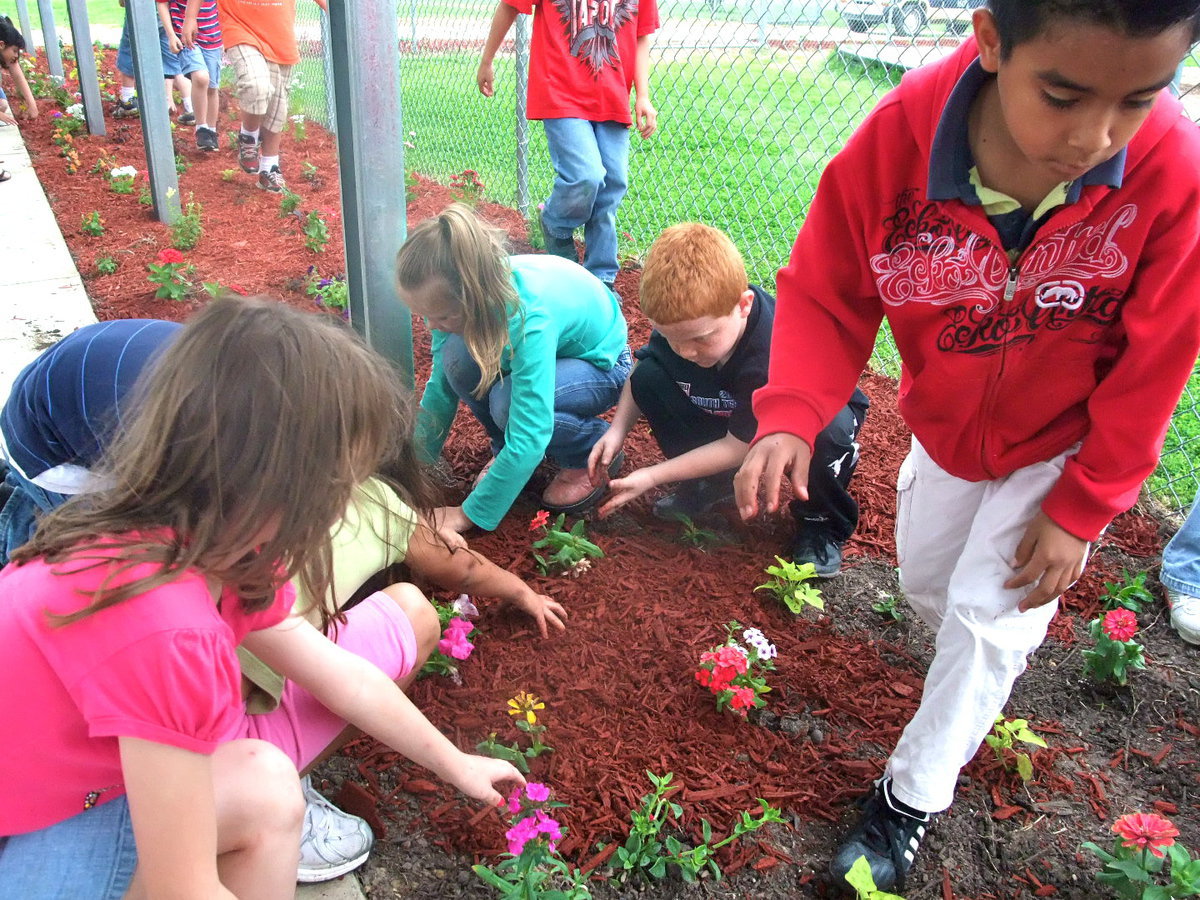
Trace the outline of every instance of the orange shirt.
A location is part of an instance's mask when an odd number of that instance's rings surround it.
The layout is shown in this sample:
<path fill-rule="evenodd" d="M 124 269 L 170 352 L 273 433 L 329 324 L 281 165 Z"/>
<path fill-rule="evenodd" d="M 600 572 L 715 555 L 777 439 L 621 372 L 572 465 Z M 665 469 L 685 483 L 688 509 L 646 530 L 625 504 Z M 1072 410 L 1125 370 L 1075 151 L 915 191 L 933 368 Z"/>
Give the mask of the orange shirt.
<path fill-rule="evenodd" d="M 218 8 L 225 46 L 229 48 L 240 45 L 249 45 L 258 49 L 267 60 L 282 65 L 292 65 L 300 61 L 295 32 L 295 0 L 218 0 Z"/>

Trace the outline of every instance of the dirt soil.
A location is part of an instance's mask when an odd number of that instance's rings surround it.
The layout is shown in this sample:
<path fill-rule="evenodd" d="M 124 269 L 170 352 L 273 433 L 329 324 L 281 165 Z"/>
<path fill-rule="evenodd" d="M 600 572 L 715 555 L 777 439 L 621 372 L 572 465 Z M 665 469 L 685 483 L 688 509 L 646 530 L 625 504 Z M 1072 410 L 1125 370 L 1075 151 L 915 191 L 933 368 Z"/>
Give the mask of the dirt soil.
<path fill-rule="evenodd" d="M 719 523 L 723 542 L 704 551 L 681 543 L 679 530 L 654 520 L 646 497 L 589 529 L 607 555 L 579 580 L 540 578 L 530 552 L 533 501 L 521 500 L 496 533 L 472 535 L 472 546 L 560 600 L 571 612 L 567 634 L 542 641 L 526 620 L 483 600 L 476 653 L 461 667 L 461 686 L 435 677 L 418 682 L 412 697 L 456 744 L 469 749 L 495 731 L 501 741 L 517 740 L 505 702 L 521 689 L 545 699 L 546 742 L 556 750 L 533 761 L 533 773 L 566 802 L 564 856 L 593 871 L 596 896 L 775 898 L 826 895 L 822 869 L 854 811 L 852 801 L 876 775 L 918 702 L 934 636 L 909 614 L 896 623 L 870 609 L 882 597 L 898 595 L 892 537 L 895 477 L 910 437 L 896 410 L 894 382 L 868 374 L 861 381 L 873 404 L 862 434 L 862 461 L 852 487 L 864 510 L 841 576 L 822 585 L 828 608 L 795 617 L 754 587 L 790 537 L 784 520 Z M 1065 598 L 1047 640 L 1016 687 L 1006 714 L 1029 719 L 1050 747 L 1033 752 L 1034 778 L 1025 785 L 984 747 L 961 776 L 957 801 L 927 837 L 905 894 L 909 898 L 1102 897 L 1081 841 L 1109 842 L 1113 818 L 1129 811 L 1159 811 L 1173 818 L 1187 846 L 1200 847 L 1200 652 L 1177 639 L 1161 603 L 1139 616 L 1149 664 L 1126 688 L 1097 686 L 1082 675 L 1081 654 L 1104 584 L 1128 572 L 1155 571 L 1166 527 L 1147 513 L 1121 516 L 1097 549 L 1084 577 Z M 302 197 L 301 210 L 327 210 L 331 242 L 320 255 L 305 250 L 296 218 L 278 215 L 279 197 L 257 189 L 238 168 L 226 136 L 237 120 L 223 111 L 220 152 L 203 155 L 191 146 L 191 129 L 178 129 L 176 143 L 189 168 L 181 175 L 182 193 L 201 204 L 204 236 L 188 257 L 198 277 L 312 309 L 303 281 L 310 265 L 329 276 L 343 268 L 334 141 L 310 122 L 306 140 L 285 139 L 282 170 Z M 371 898 L 493 896 L 469 870 L 470 862 L 497 859 L 505 845 L 500 815 L 476 807 L 373 741 L 355 742 L 319 771 L 327 793 L 370 820 L 380 839 L 361 877 Z M 101 156 L 144 169 L 139 122 L 108 119 L 108 138 L 78 137 L 79 173 L 70 175 L 51 140 L 54 104 L 43 100 L 43 116 L 21 130 L 100 319 L 143 316 L 181 320 L 207 299 L 201 291 L 182 304 L 153 298 L 145 267 L 172 238 L 134 195 L 116 195 L 92 168 Z M 677 879 L 625 886 L 608 879 L 607 858 L 628 832 L 630 811 L 649 788 L 645 771 L 674 772 L 684 813 L 676 834 L 693 841 L 707 818 L 720 838 L 759 796 L 782 808 L 787 824 L 720 852 L 727 879 L 689 887 Z M 780 649 L 767 711 L 747 722 L 719 713 L 692 677 L 699 654 L 722 639 L 724 623 L 734 619 L 761 628 Z M 487 456 L 482 431 L 463 414 L 447 444 L 451 499 L 458 499 Z M 635 347 L 649 332 L 637 302 L 639 272 L 626 269 L 617 279 Z M 439 210 L 451 199 L 446 188 L 421 177 L 408 208 L 410 225 Z M 515 210 L 482 202 L 479 213 L 508 232 L 515 252 L 528 252 L 524 222 Z M 658 450 L 643 427 L 629 437 L 626 470 L 657 458 Z M 414 325 L 419 383 L 428 371 L 428 334 L 419 320 Z M 107 230 L 98 238 L 81 233 L 81 217 L 99 210 Z M 117 273 L 101 276 L 94 262 L 105 253 L 120 261 Z"/>

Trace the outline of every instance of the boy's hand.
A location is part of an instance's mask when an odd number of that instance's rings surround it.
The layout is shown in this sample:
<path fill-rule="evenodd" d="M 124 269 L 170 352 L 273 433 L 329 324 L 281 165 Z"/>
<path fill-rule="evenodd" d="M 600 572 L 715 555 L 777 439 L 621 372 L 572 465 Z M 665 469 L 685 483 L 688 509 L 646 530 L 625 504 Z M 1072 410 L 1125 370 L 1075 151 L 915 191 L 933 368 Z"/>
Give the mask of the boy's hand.
<path fill-rule="evenodd" d="M 635 99 L 634 122 L 642 139 L 647 139 L 656 131 L 657 111 L 648 99 L 644 99 L 640 96 Z"/>
<path fill-rule="evenodd" d="M 476 79 L 479 91 L 486 97 L 490 97 L 494 96 L 494 68 L 492 62 L 489 61 L 485 62 L 481 62 L 478 68 Z"/>
<path fill-rule="evenodd" d="M 1037 583 L 1036 587 L 1021 601 L 1018 608 L 1023 612 L 1042 606 L 1069 589 L 1081 575 L 1085 564 L 1088 543 L 1064 530 L 1040 510 L 1026 530 L 1011 564 L 1020 571 L 1003 584 L 1006 589 L 1014 589 Z"/>
<path fill-rule="evenodd" d="M 619 452 L 623 444 L 623 437 L 619 435 L 610 427 L 605 433 L 593 446 L 588 459 L 588 471 L 590 480 L 593 486 L 598 486 L 608 480 L 608 468 Z"/>
<path fill-rule="evenodd" d="M 183 42 L 179 36 L 173 32 L 169 36 L 168 40 L 170 52 L 174 54 L 178 54 L 184 46 Z"/>
<path fill-rule="evenodd" d="M 779 504 L 780 481 L 788 476 L 797 499 L 808 500 L 807 480 L 812 451 L 808 444 L 798 437 L 787 433 L 775 433 L 765 437 L 752 446 L 734 478 L 735 496 L 741 518 L 748 521 L 758 513 L 758 492 L 760 481 L 765 480 L 765 495 L 768 513 L 775 513 Z"/>
<path fill-rule="evenodd" d="M 513 605 L 520 609 L 536 620 L 540 633 L 543 638 L 549 637 L 547 623 L 551 624 L 559 631 L 564 631 L 566 627 L 564 620 L 568 617 L 566 610 L 556 601 L 545 595 L 536 593 L 531 589 L 520 594 L 512 601 Z"/>
<path fill-rule="evenodd" d="M 20 118 L 30 121 L 37 119 L 39 115 L 39 109 L 35 100 L 26 105 L 19 114 Z"/>
<path fill-rule="evenodd" d="M 7 125 L 17 125 L 17 120 L 12 115 L 10 110 L 6 107 L 4 108 L 0 108 L 0 121 Z"/>
<path fill-rule="evenodd" d="M 494 785 L 506 782 L 522 785 L 526 785 L 526 780 L 512 764 L 502 760 L 475 755 L 461 754 L 461 760 L 447 779 L 451 783 L 465 794 L 490 806 L 499 806 L 504 799 Z"/>
<path fill-rule="evenodd" d="M 434 530 L 440 534 L 449 533 L 459 533 L 467 531 L 476 526 L 463 511 L 461 505 L 451 507 L 439 507 L 432 512 Z"/>
<path fill-rule="evenodd" d="M 610 493 L 598 511 L 598 515 L 602 518 L 656 486 L 656 482 L 646 474 L 646 469 L 638 469 L 624 477 L 612 480 L 609 484 Z"/>
<path fill-rule="evenodd" d="M 196 18 L 186 18 L 183 25 L 183 32 L 181 36 L 181 41 L 184 47 L 190 49 L 194 46 L 195 39 L 198 32 L 198 23 Z"/>

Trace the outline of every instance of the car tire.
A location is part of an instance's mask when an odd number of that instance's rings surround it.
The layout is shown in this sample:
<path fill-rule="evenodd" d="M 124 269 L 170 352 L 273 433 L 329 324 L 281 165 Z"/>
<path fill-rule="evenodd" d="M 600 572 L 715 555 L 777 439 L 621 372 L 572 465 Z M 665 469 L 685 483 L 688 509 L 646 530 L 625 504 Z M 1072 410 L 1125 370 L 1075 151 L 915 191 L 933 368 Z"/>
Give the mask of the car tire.
<path fill-rule="evenodd" d="M 927 23 L 926 11 L 920 3 L 905 3 L 894 10 L 892 16 L 892 24 L 897 34 L 903 36 L 913 36 L 920 32 Z"/>

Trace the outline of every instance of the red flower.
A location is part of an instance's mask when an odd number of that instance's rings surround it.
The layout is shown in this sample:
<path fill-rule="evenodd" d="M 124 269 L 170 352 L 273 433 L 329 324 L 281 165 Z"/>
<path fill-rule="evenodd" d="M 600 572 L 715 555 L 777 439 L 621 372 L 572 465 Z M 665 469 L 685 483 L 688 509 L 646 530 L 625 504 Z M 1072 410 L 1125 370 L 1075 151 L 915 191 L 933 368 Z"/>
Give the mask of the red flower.
<path fill-rule="evenodd" d="M 160 251 L 157 258 L 160 264 L 169 264 L 182 263 L 184 258 L 181 252 L 173 248 L 167 248 Z"/>
<path fill-rule="evenodd" d="M 1104 617 L 1102 627 L 1104 634 L 1114 641 L 1123 642 L 1132 640 L 1138 630 L 1138 625 L 1135 614 L 1126 608 L 1118 608 L 1108 612 Z"/>
<path fill-rule="evenodd" d="M 235 283 L 228 285 L 228 289 L 233 292 L 243 296 L 248 296 L 248 291 L 243 287 Z"/>
<path fill-rule="evenodd" d="M 756 695 L 753 689 L 748 687 L 734 687 L 731 689 L 733 695 L 730 702 L 731 707 L 736 710 L 754 708 Z"/>
<path fill-rule="evenodd" d="M 529 530 L 533 531 L 545 526 L 548 523 L 550 516 L 549 512 L 545 510 L 539 510 L 532 519 L 529 526 Z"/>
<path fill-rule="evenodd" d="M 708 688 L 712 683 L 712 671 L 705 669 L 700 669 L 695 673 L 695 677 L 699 684 Z"/>
<path fill-rule="evenodd" d="M 1121 842 L 1125 848 L 1147 850 L 1159 859 L 1164 857 L 1163 849 L 1174 844 L 1179 831 L 1169 820 L 1156 814 L 1134 813 L 1120 817 L 1113 826 L 1112 831 L 1121 837 Z"/>

